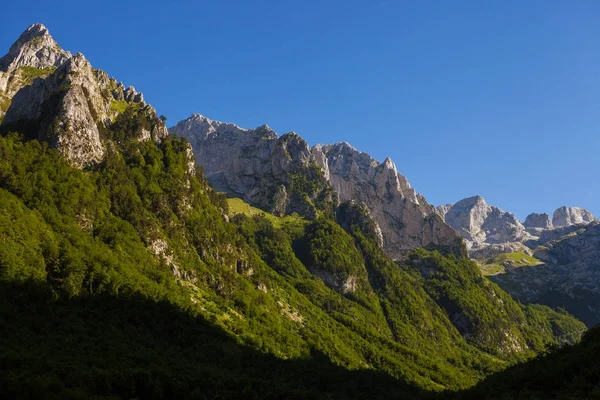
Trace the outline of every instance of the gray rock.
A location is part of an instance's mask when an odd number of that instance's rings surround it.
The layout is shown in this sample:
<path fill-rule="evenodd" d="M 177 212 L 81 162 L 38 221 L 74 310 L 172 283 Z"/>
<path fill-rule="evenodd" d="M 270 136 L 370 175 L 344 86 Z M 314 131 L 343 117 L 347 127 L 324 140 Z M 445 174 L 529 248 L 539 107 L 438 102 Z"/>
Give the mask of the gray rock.
<path fill-rule="evenodd" d="M 595 221 L 596 219 L 592 214 L 592 213 L 582 208 L 576 207 L 568 207 L 564 206 L 559 208 L 554 212 L 552 220 L 554 227 L 564 227 L 584 223 L 589 223 Z"/>
<path fill-rule="evenodd" d="M 523 242 L 532 238 L 520 221 L 512 214 L 490 205 L 480 196 L 475 196 L 460 201 L 448 208 L 446 206 L 438 208 L 438 212 L 444 212 L 445 221 L 463 237 L 467 240 L 470 256 L 495 253 L 494 255 L 503 253 L 509 246 L 495 246 L 484 252 L 480 250 L 490 245 L 498 245 L 519 242 Z"/>
<path fill-rule="evenodd" d="M 527 228 L 533 228 L 552 229 L 553 225 L 549 215 L 546 213 L 537 214 L 539 213 L 530 213 L 526 218 L 524 225 Z"/>
<path fill-rule="evenodd" d="M 490 278 L 511 294 L 524 303 L 540 303 L 554 307 L 561 306 L 591 327 L 600 322 L 600 223 L 593 222 L 588 224 L 583 224 L 547 231 L 552 240 L 547 241 L 535 251 L 534 256 L 542 261 L 542 265 L 531 267 L 507 268 L 506 273 L 495 275 Z"/>
<path fill-rule="evenodd" d="M 43 68 L 58 67 L 71 57 L 70 53 L 63 50 L 59 46 L 50 35 L 46 27 L 41 24 L 34 24 L 29 27 L 10 48 L 8 54 L 0 59 L 0 71 L 7 72 L 11 71 L 23 66 L 38 68 Z"/>
<path fill-rule="evenodd" d="M 2 120 L 2 126 L 22 131 L 30 136 L 45 140 L 58 149 L 73 165 L 81 167 L 96 163 L 103 159 L 108 139 L 101 136 L 101 130 L 111 124 L 120 112 L 112 105 L 116 101 L 127 101 L 129 105 L 135 105 L 155 121 L 150 132 L 141 130 L 139 140 L 161 140 L 167 136 L 168 132 L 163 122 L 159 120 L 154 109 L 143 102 L 143 96 L 132 88 L 125 89 L 102 71 L 93 69 L 83 55 L 79 53 L 73 56 L 59 47 L 43 25 L 37 24 L 30 27 L 14 44 L 7 55 L 0 59 L 0 72 L 11 78 L 9 90 L 0 91 L 0 95 L 10 99 L 10 104 Z M 23 76 L 24 67 L 45 68 L 51 69 L 36 72 L 38 77 L 32 81 L 18 78 Z"/>
<path fill-rule="evenodd" d="M 262 208 L 279 213 L 295 212 L 310 217 L 317 212 L 293 196 L 293 179 L 308 180 L 319 189 L 314 193 L 309 193 L 310 201 L 353 201 L 364 204 L 381 230 L 384 250 L 393 258 L 399 258 L 414 248 L 434 245 L 452 248 L 461 246 L 459 237 L 443 220 L 432 206 L 413 190 L 405 177 L 398 173 L 395 164 L 388 158 L 381 164 L 365 153 L 359 152 L 347 143 L 310 146 L 294 132 L 280 137 L 266 125 L 255 129 L 243 129 L 235 125 L 211 120 L 196 113 L 169 129 L 171 134 L 187 138 L 194 148 L 197 164 L 202 167 L 209 181 L 220 190 L 241 196 L 247 201 Z"/>
<path fill-rule="evenodd" d="M 444 204 L 446 205 L 441 205 L 437 207 L 436 208 L 437 212 L 443 217 L 445 217 L 446 213 L 452 208 L 453 204 Z"/>
<path fill-rule="evenodd" d="M 338 193 L 341 202 L 353 200 L 365 204 L 382 231 L 384 248 L 387 254 L 394 258 L 400 258 L 412 249 L 433 245 L 440 246 L 452 246 L 456 244 L 457 236 L 435 211 L 434 207 L 427 203 L 422 196 L 418 196 L 405 177 L 398 172 L 394 163 L 389 157 L 381 164 L 365 153 L 360 152 L 344 142 L 332 145 L 318 145 L 312 148 L 313 159 L 320 165 L 334 190 Z"/>
<path fill-rule="evenodd" d="M 523 243 L 515 242 L 506 242 L 508 243 L 492 244 L 486 245 L 476 248 L 472 248 L 469 252 L 469 257 L 479 260 L 483 260 L 487 259 L 492 258 L 500 254 L 512 253 L 517 252 L 521 252 L 528 255 L 532 255 L 533 251 Z"/>

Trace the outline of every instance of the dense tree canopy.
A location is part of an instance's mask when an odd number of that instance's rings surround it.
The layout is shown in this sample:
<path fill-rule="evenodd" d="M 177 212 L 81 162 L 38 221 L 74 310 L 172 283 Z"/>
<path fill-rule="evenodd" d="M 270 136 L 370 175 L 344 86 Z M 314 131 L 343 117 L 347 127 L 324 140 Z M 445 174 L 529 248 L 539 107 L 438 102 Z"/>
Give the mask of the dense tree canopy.
<path fill-rule="evenodd" d="M 311 221 L 290 217 L 281 223 L 274 217 L 237 215 L 227 218 L 227 199 L 212 189 L 194 165 L 185 140 L 169 138 L 160 143 L 135 141 L 127 132 L 144 128 L 143 114 L 131 109 L 105 133 L 117 141 L 102 164 L 84 171 L 71 167 L 57 151 L 36 140 L 26 141 L 14 133 L 0 138 L 0 346 L 0 385 L 14 398 L 240 398 L 362 398 L 422 397 L 424 391 L 460 390 L 473 385 L 488 375 L 554 346 L 577 341 L 583 326 L 569 315 L 539 306 L 522 306 L 477 273 L 471 261 L 420 249 L 401 265 L 386 257 L 374 239 L 355 226 L 340 227 L 330 211 Z M 507 349 L 506 332 L 522 347 Z"/>

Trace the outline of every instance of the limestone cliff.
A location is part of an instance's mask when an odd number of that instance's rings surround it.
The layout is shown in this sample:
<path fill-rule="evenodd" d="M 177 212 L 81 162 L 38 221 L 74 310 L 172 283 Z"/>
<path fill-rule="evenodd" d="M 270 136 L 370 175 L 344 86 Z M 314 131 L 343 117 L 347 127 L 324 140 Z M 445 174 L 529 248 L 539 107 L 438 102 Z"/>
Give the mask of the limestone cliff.
<path fill-rule="evenodd" d="M 477 259 L 489 258 L 502 253 L 509 253 L 517 251 L 529 254 L 539 245 L 543 243 L 546 236 L 557 238 L 564 235 L 560 229 L 572 226 L 584 225 L 596 220 L 594 216 L 587 210 L 577 207 L 560 207 L 554 212 L 552 221 L 547 213 L 533 213 L 527 216 L 525 222 L 521 223 L 515 215 L 490 205 L 480 195 L 461 200 L 455 204 L 448 204 L 436 207 L 437 213 L 441 215 L 449 225 L 455 229 L 466 241 L 470 256 Z"/>
<path fill-rule="evenodd" d="M 3 131 L 15 130 L 23 133 L 27 136 L 43 140 L 59 150 L 72 164 L 81 167 L 97 163 L 102 160 L 110 140 L 102 134 L 124 110 L 131 107 L 146 115 L 151 122 L 149 130 L 140 132 L 140 140 L 152 138 L 159 140 L 168 134 L 166 128 L 152 107 L 145 104 L 143 96 L 132 88 L 128 89 L 102 71 L 94 69 L 81 53 L 73 56 L 59 47 L 42 24 L 34 24 L 26 30 L 0 61 L 0 94 L 3 100 L 1 110 L 2 123 L 0 127 Z"/>
<path fill-rule="evenodd" d="M 568 207 L 564 206 L 557 209 L 553 214 L 552 222 L 554 227 L 562 227 L 574 225 L 584 223 L 588 223 L 592 222 L 596 220 L 592 213 L 582 208 L 578 207 Z"/>
<path fill-rule="evenodd" d="M 491 246 L 484 254 L 488 253 L 492 249 L 496 249 L 496 253 L 511 251 L 519 245 L 515 245 L 532 238 L 521 222 L 512 214 L 490 205 L 480 196 L 474 196 L 460 201 L 453 205 L 438 207 L 438 212 L 443 214 L 445 221 L 465 239 L 471 254 L 478 252 L 482 254 L 481 249 Z"/>
<path fill-rule="evenodd" d="M 539 265 L 530 267 L 508 268 L 505 273 L 495 275 L 491 278 L 503 288 L 524 303 L 536 302 L 553 306 L 561 306 L 590 326 L 600 323 L 600 288 L 598 284 L 600 280 L 600 223 L 593 222 L 588 224 L 574 225 L 568 228 L 559 228 L 546 234 L 542 245 L 538 247 L 534 253 L 536 258 L 543 262 Z"/>
<path fill-rule="evenodd" d="M 406 178 L 399 174 L 393 162 L 389 158 L 380 163 L 346 143 L 310 147 L 301 137 L 294 133 L 285 134 L 280 137 L 266 125 L 255 129 L 243 129 L 233 124 L 213 121 L 197 113 L 169 129 L 171 134 L 187 138 L 193 147 L 198 165 L 202 167 L 209 181 L 219 189 L 234 194 L 255 205 L 279 214 L 295 212 L 312 218 L 323 205 L 334 205 L 339 202 L 354 201 L 365 205 L 381 232 L 384 251 L 393 258 L 399 258 L 416 247 L 435 246 L 453 248 L 461 247 L 460 238 L 443 220 L 433 207 L 411 187 Z"/>

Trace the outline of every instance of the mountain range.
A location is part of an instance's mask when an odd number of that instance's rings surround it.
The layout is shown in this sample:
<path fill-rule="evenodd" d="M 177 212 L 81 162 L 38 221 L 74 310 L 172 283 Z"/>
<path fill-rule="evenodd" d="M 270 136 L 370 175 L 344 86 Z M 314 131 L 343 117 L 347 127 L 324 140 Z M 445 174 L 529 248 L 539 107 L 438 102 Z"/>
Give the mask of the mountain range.
<path fill-rule="evenodd" d="M 185 138 L 193 147 L 197 165 L 201 166 L 207 178 L 217 189 L 277 215 L 297 214 L 314 219 L 323 204 L 353 201 L 363 205 L 374 222 L 379 242 L 387 255 L 394 259 L 401 259 L 417 247 L 435 248 L 444 252 L 464 253 L 463 242 L 470 257 L 479 261 L 483 273 L 521 301 L 563 307 L 592 326 L 600 322 L 600 299 L 597 288 L 597 271 L 600 267 L 595 256 L 597 249 L 592 225 L 598 222 L 589 211 L 576 207 L 559 207 L 551 218 L 546 214 L 530 214 L 523 223 L 513 214 L 490 205 L 480 196 L 469 197 L 456 203 L 434 207 L 415 191 L 390 158 L 381 163 L 345 142 L 311 147 L 294 131 L 280 136 L 266 125 L 253 129 L 243 129 L 234 124 L 214 121 L 199 114 L 194 114 L 169 129 L 170 134 Z M 571 255 L 566 259 L 561 253 L 568 248 Z M 564 259 L 571 263 L 577 261 L 577 266 L 565 266 Z M 565 236 L 583 234 L 574 240 Z"/>
<path fill-rule="evenodd" d="M 9 398 L 440 398 L 504 398 L 495 388 L 500 381 L 511 397 L 533 369 L 543 376 L 559 373 L 553 360 L 576 360 L 588 371 L 554 384 L 552 394 L 575 393 L 582 399 L 597 393 L 593 352 L 598 343 L 595 329 L 588 330 L 573 314 L 591 325 L 597 316 L 595 261 L 598 257 L 600 225 L 585 209 L 559 208 L 551 221 L 545 215 L 531 215 L 524 224 L 478 197 L 436 208 L 415 191 L 389 158 L 382 163 L 344 143 L 310 146 L 294 132 L 279 136 L 266 125 L 250 130 L 195 114 L 167 130 L 164 117 L 144 101 L 142 94 L 91 66 L 82 54 L 63 51 L 41 23 L 30 26 L 0 60 L 0 201 L 0 384 Z M 529 398 L 547 398 L 549 388 L 534 380 L 526 394 Z"/>

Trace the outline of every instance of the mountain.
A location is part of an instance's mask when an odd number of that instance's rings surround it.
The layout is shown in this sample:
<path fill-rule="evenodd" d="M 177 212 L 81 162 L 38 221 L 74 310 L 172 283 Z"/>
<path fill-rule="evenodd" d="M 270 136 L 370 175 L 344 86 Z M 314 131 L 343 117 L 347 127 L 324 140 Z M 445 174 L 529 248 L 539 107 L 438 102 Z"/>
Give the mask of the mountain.
<path fill-rule="evenodd" d="M 408 184 L 388 159 L 382 165 L 344 144 L 311 148 L 295 133 L 278 137 L 266 126 L 240 136 L 238 128 L 207 121 L 206 135 L 222 139 L 201 141 L 210 150 L 195 154 L 187 140 L 166 134 L 164 123 L 138 93 L 91 66 L 84 56 L 60 50 L 42 25 L 32 25 L 3 59 L 4 73 L 21 76 L 24 71 L 36 71 L 35 78 L 19 83 L 16 92 L 2 92 L 10 100 L 0 130 L 0 386 L 7 398 L 102 398 L 199 399 L 208 397 L 261 399 L 296 398 L 420 398 L 446 390 L 449 395 L 476 384 L 487 376 L 561 345 L 578 342 L 585 326 L 566 311 L 535 304 L 522 305 L 480 273 L 476 263 L 456 253 L 411 247 L 429 244 L 460 247 L 460 238 Z M 228 190 L 256 187 L 255 204 L 263 200 L 265 211 L 216 191 L 194 162 L 207 156 L 231 162 L 236 154 L 232 168 L 249 173 L 234 176 L 223 170 L 206 173 Z M 385 238 L 387 226 L 376 219 L 398 206 L 396 236 L 407 243 L 395 243 Z M 376 185 L 358 201 L 343 200 L 366 184 Z M 384 252 L 385 247 L 408 253 L 396 262 Z"/>
<path fill-rule="evenodd" d="M 22 132 L 26 137 L 41 139 L 56 147 L 73 165 L 86 166 L 100 162 L 113 142 L 118 141 L 120 137 L 110 137 L 109 127 L 128 107 L 136 113 L 143 114 L 137 134 L 140 140 L 159 140 L 168 134 L 163 122 L 158 118 L 154 109 L 143 102 L 143 96 L 132 88 L 125 89 L 123 85 L 100 70 L 94 70 L 83 55 L 79 53 L 73 56 L 59 47 L 42 24 L 34 24 L 25 31 L 0 61 L 0 89 L 4 85 L 1 95 L 6 99 L 3 120 L 0 128 L 5 132 L 12 130 Z"/>
<path fill-rule="evenodd" d="M 401 258 L 417 247 L 436 246 L 460 252 L 461 243 L 458 236 L 449 226 L 445 224 L 429 203 L 411 187 L 407 179 L 398 172 L 393 162 L 388 158 L 382 163 L 344 143 L 310 146 L 296 133 L 288 133 L 280 137 L 266 125 L 255 129 L 247 130 L 232 124 L 213 121 L 197 113 L 170 128 L 170 133 L 187 139 L 193 147 L 198 167 L 202 167 L 209 181 L 218 189 L 242 198 L 252 204 L 280 215 L 296 212 L 309 218 L 314 218 L 318 212 L 332 208 L 338 203 L 352 200 L 365 204 L 381 232 L 385 252 L 393 258 Z"/>
<path fill-rule="evenodd" d="M 477 259 L 483 273 L 521 302 L 545 304 L 554 307 L 563 307 L 590 326 L 600 323 L 600 301 L 597 282 L 598 278 L 600 247 L 598 240 L 598 222 L 589 211 L 576 207 L 560 207 L 553 214 L 552 220 L 548 214 L 529 214 L 523 224 L 512 214 L 487 204 L 482 197 L 476 196 L 462 200 L 455 204 L 438 207 L 438 212 L 444 216 L 446 222 L 464 237 L 471 257 Z"/>
<path fill-rule="evenodd" d="M 600 323 L 600 271 L 600 222 L 593 222 L 586 225 L 576 225 L 569 227 L 574 229 L 559 228 L 549 232 L 556 234 L 556 238 L 547 237 L 541 245 L 533 253 L 536 259 L 540 261 L 538 265 L 522 267 L 509 267 L 502 273 L 491 276 L 491 279 L 524 303 L 540 303 L 555 307 L 563 307 L 583 321 L 590 327 Z"/>
<path fill-rule="evenodd" d="M 71 57 L 70 53 L 62 50 L 50 35 L 47 29 L 42 24 L 34 24 L 28 28 L 10 48 L 8 54 L 0 59 L 0 91 L 2 95 L 0 105 L 0 119 L 5 114 L 11 99 L 18 90 L 31 83 L 37 76 L 46 76 Z"/>
<path fill-rule="evenodd" d="M 580 344 L 572 346 L 567 346 L 539 357 L 529 362 L 516 365 L 483 381 L 474 388 L 451 397 L 459 400 L 498 399 L 576 399 L 586 400 L 598 398 L 600 387 L 598 380 L 600 345 L 600 328 L 596 327 L 589 330 L 584 336 Z"/>
<path fill-rule="evenodd" d="M 584 209 L 577 207 L 568 207 L 564 206 L 557 209 L 553 214 L 552 223 L 555 228 L 564 227 L 579 224 L 583 224 L 592 222 L 596 220 L 592 213 Z"/>
<path fill-rule="evenodd" d="M 457 231 L 466 241 L 470 255 L 475 258 L 484 258 L 491 257 L 494 253 L 519 250 L 525 247 L 519 244 L 532 238 L 520 221 L 512 214 L 490 205 L 480 196 L 474 196 L 460 201 L 455 204 L 439 207 L 437 211 L 442 214 L 447 224 Z"/>
<path fill-rule="evenodd" d="M 554 229 L 588 224 L 596 220 L 592 213 L 579 207 L 559 207 L 553 214 L 552 221 L 548 214 L 533 213 L 527 216 L 525 222 L 521 223 L 514 214 L 504 211 L 497 207 L 488 204 L 482 196 L 474 196 L 462 200 L 454 204 L 448 204 L 436 207 L 437 211 L 451 227 L 457 231 L 465 240 L 471 257 L 477 259 L 488 259 L 503 253 L 522 252 L 531 255 L 537 246 L 543 244 L 545 235 L 555 235 L 562 231 Z"/>

